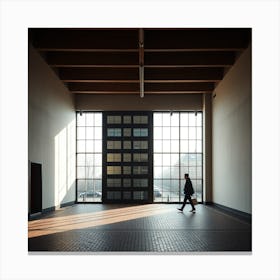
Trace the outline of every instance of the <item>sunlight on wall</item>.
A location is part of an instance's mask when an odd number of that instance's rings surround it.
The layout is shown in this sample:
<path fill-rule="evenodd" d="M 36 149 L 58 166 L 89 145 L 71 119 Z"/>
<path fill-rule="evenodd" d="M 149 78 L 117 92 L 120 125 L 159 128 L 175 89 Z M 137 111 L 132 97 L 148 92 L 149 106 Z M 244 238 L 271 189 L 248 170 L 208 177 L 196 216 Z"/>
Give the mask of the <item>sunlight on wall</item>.
<path fill-rule="evenodd" d="M 55 136 L 55 206 L 58 207 L 63 202 L 68 202 L 69 200 L 67 197 L 68 193 L 75 182 L 75 120 L 73 120 L 63 129 Z M 70 201 L 75 199 L 71 198 Z"/>

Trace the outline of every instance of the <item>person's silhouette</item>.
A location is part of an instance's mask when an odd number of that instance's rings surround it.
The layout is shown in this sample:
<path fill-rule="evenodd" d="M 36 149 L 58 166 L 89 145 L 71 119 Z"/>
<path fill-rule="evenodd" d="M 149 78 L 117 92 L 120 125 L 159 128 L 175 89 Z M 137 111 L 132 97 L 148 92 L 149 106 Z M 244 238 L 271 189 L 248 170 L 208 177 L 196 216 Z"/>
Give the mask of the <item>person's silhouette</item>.
<path fill-rule="evenodd" d="M 196 210 L 192 201 L 191 196 L 194 192 L 193 188 L 192 183 L 189 177 L 189 174 L 185 174 L 184 176 L 186 181 L 185 183 L 184 190 L 185 197 L 184 198 L 183 204 L 181 208 L 178 208 L 179 211 L 183 211 L 183 210 L 185 206 L 188 199 L 192 207 L 192 210 L 189 211 L 195 213 Z"/>

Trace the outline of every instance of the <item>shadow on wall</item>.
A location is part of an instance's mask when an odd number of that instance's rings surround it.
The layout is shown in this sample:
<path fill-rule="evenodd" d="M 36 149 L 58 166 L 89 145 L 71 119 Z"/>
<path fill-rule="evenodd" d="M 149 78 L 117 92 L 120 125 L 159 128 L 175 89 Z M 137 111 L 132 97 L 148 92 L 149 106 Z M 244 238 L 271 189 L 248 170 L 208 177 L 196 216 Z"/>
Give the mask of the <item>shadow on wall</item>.
<path fill-rule="evenodd" d="M 55 165 L 54 192 L 55 190 L 54 199 L 55 197 L 54 205 L 57 207 L 69 202 L 75 201 L 75 157 L 76 153 L 75 130 L 75 120 L 73 120 L 55 136 L 54 140 L 55 144 Z"/>

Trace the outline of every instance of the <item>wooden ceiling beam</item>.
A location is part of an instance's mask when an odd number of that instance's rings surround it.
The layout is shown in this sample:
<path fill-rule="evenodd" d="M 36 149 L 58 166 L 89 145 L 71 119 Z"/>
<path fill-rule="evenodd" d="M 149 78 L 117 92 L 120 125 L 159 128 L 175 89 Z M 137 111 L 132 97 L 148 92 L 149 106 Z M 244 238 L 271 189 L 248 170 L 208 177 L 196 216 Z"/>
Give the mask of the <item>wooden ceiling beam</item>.
<path fill-rule="evenodd" d="M 155 81 L 159 80 L 162 81 L 183 80 L 206 80 L 204 81 L 221 80 L 223 77 L 223 68 L 202 68 L 196 67 L 194 68 L 149 68 L 145 69 L 144 77 L 145 81 Z M 117 80 L 121 81 L 126 80 L 128 81 L 133 80 L 139 80 L 139 69 L 113 68 L 59 68 L 59 74 L 60 78 L 65 81 L 68 80 Z"/>
<path fill-rule="evenodd" d="M 188 66 L 195 65 L 199 66 L 200 65 L 210 65 L 208 66 L 223 65 L 227 66 L 229 65 L 233 65 L 235 60 L 235 52 L 188 52 L 174 53 L 176 52 L 170 53 L 162 52 L 160 53 L 145 53 L 145 66 L 160 65 L 176 65 L 180 66 L 183 65 Z"/>
<path fill-rule="evenodd" d="M 115 68 L 60 68 L 59 71 L 59 75 L 62 80 L 116 80 L 139 80 L 138 69 Z"/>
<path fill-rule="evenodd" d="M 228 67 L 234 64 L 235 57 L 235 52 L 195 52 L 173 53 L 168 53 L 164 52 L 162 53 L 145 53 L 145 68 L 188 67 Z M 52 67 L 102 67 L 115 68 L 119 67 L 126 68 L 135 68 L 139 66 L 138 57 L 136 53 L 81 53 L 77 52 L 73 53 L 67 52 L 48 52 L 46 56 L 47 63 Z"/>
<path fill-rule="evenodd" d="M 159 68 L 157 69 L 153 68 L 149 68 L 145 69 L 145 80 L 221 80 L 223 77 L 223 68 L 202 68 L 196 67 L 194 68 Z"/>
<path fill-rule="evenodd" d="M 114 91 L 131 92 L 136 91 L 134 92 L 139 92 L 140 88 L 138 83 L 68 83 L 69 90 L 74 92 L 79 91 L 85 91 L 93 92 L 98 91 L 103 92 L 110 91 L 108 92 Z M 163 83 L 165 84 L 159 83 L 147 83 L 143 86 L 145 86 L 145 91 L 149 92 L 152 91 L 213 91 L 214 87 L 214 83 Z"/>
<path fill-rule="evenodd" d="M 129 91 L 131 92 L 125 91 L 71 91 L 71 93 L 78 94 L 88 94 L 107 95 L 112 95 L 116 94 L 127 95 L 139 95 L 139 91 Z M 149 95 L 156 94 L 158 95 L 163 94 L 197 94 L 208 93 L 212 93 L 212 91 L 145 91 L 145 95 Z"/>
<path fill-rule="evenodd" d="M 100 65 L 104 66 L 109 65 L 138 65 L 138 54 L 129 52 L 128 53 L 122 52 L 123 53 L 109 52 L 111 53 L 105 52 L 96 53 L 64 52 L 51 52 L 46 55 L 47 62 L 50 66 L 54 66 L 61 65 L 65 66 L 70 65 L 79 65 L 83 66 L 92 65 L 96 66 Z"/>

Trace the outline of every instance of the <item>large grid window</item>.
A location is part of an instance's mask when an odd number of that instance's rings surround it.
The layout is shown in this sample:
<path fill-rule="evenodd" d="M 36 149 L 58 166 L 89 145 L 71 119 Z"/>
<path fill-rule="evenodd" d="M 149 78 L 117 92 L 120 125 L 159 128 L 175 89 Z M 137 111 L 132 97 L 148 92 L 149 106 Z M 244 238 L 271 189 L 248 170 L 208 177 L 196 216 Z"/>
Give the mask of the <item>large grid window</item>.
<path fill-rule="evenodd" d="M 102 113 L 86 112 L 81 113 L 83 114 L 77 113 L 77 202 L 101 202 L 102 194 Z"/>
<path fill-rule="evenodd" d="M 184 197 L 183 191 L 185 182 L 184 177 L 184 173 L 189 173 L 198 201 L 202 201 L 202 112 L 173 112 L 172 114 L 168 113 L 154 113 L 153 117 L 154 121 L 154 202 L 179 202 L 183 201 Z"/>

